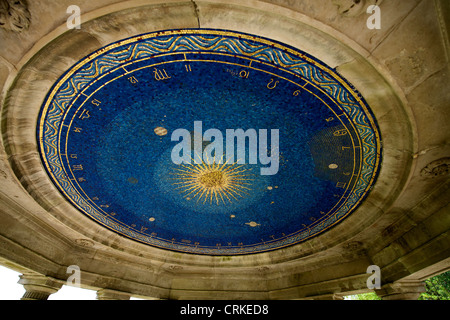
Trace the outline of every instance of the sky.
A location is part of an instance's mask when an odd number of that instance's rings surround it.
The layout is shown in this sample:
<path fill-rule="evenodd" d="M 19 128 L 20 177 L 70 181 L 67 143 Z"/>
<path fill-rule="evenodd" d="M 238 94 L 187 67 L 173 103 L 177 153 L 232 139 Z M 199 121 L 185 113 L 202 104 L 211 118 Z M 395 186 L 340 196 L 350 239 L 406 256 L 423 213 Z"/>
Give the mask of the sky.
<path fill-rule="evenodd" d="M 20 300 L 25 292 L 25 290 L 22 285 L 18 283 L 20 273 L 14 271 L 6 267 L 0 266 L 0 300 Z M 84 289 L 71 286 L 63 286 L 57 293 L 50 295 L 49 300 L 96 300 L 96 291 Z"/>
<path fill-rule="evenodd" d="M 25 290 L 22 285 L 18 283 L 20 273 L 14 271 L 6 267 L 0 266 L 0 300 L 20 300 L 24 294 Z M 70 286 L 63 286 L 57 293 L 50 295 L 48 300 L 96 300 L 96 291 Z M 130 300 L 140 300 L 140 299 L 132 297 Z M 345 300 L 351 300 L 351 296 L 345 298 Z"/>
<path fill-rule="evenodd" d="M 19 279 L 20 273 L 5 267 L 0 266 L 0 300 L 20 300 L 24 294 L 25 290 L 23 286 L 18 283 Z M 59 291 L 49 296 L 48 300 L 97 300 L 96 295 L 96 291 L 76 287 L 67 285 L 64 285 Z M 142 300 L 138 298 L 131 297 L 130 300 Z"/>

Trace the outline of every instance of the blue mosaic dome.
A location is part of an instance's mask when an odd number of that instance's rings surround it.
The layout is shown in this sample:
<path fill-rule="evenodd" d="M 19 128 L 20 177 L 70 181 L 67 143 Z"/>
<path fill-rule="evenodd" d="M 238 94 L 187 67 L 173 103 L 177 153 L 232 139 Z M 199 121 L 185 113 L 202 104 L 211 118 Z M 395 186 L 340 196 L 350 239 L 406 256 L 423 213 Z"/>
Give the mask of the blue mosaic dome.
<path fill-rule="evenodd" d="M 58 80 L 47 95 L 39 114 L 37 138 L 43 164 L 56 187 L 81 213 L 119 234 L 146 244 L 164 249 L 196 254 L 217 255 L 234 255 L 264 252 L 300 243 L 331 228 L 356 210 L 371 189 L 380 167 L 381 144 L 376 122 L 360 94 L 334 70 L 301 50 L 264 38 L 226 30 L 184 29 L 144 34 L 117 42 L 100 49 L 79 61 Z M 246 139 L 240 142 L 228 138 L 241 129 Z M 221 144 L 224 157 L 212 162 L 210 157 L 219 154 Z M 174 160 L 174 155 L 193 161 L 179 163 Z M 232 152 L 236 155 L 235 161 L 224 158 Z M 265 175 L 263 170 L 270 167 L 274 169 Z"/>

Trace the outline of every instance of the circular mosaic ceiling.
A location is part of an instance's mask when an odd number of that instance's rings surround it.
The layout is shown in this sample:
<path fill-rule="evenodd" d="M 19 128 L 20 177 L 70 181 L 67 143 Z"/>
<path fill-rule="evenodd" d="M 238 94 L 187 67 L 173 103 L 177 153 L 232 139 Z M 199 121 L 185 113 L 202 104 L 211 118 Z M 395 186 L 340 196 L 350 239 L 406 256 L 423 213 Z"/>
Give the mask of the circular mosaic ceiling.
<path fill-rule="evenodd" d="M 42 105 L 37 127 L 38 144 L 43 164 L 56 187 L 80 211 L 100 224 L 122 235 L 155 247 L 188 253 L 214 255 L 236 255 L 268 251 L 299 243 L 323 232 L 340 222 L 357 208 L 371 189 L 379 170 L 381 155 L 381 144 L 376 122 L 364 100 L 354 88 L 334 70 L 302 51 L 269 39 L 226 30 L 187 29 L 164 31 L 140 35 L 111 44 L 94 52 L 77 63 L 54 84 Z"/>

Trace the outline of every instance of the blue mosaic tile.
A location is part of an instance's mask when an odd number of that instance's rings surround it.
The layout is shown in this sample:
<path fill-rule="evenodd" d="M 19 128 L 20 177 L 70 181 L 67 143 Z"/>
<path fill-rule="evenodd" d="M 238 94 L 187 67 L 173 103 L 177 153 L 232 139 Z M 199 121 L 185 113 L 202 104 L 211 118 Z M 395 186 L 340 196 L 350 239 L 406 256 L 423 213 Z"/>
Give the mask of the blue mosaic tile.
<path fill-rule="evenodd" d="M 354 212 L 367 195 L 377 176 L 381 159 L 381 143 L 375 119 L 366 103 L 350 84 L 325 64 L 302 51 L 272 40 L 227 30 L 187 29 L 145 34 L 111 44 L 79 61 L 54 84 L 41 108 L 37 134 L 41 157 L 50 177 L 62 194 L 82 213 L 115 232 L 146 244 L 169 250 L 208 255 L 237 255 L 269 251 L 299 243 L 326 231 Z M 248 143 L 233 151 L 244 150 L 246 157 L 243 164 L 229 162 L 222 164 L 175 164 L 171 155 L 179 141 L 171 141 L 172 134 L 178 129 L 187 129 L 191 145 L 198 144 L 203 152 L 211 142 L 196 139 L 194 124 L 201 122 L 203 132 L 213 128 L 219 130 L 225 139 L 227 129 L 255 130 L 260 138 L 262 129 L 279 131 L 279 167 L 275 174 L 263 175 L 261 169 L 268 166 L 260 159 L 250 164 L 249 153 L 253 145 Z M 193 149 L 188 155 L 194 160 L 195 156 Z M 272 136 L 268 135 L 269 148 Z"/>

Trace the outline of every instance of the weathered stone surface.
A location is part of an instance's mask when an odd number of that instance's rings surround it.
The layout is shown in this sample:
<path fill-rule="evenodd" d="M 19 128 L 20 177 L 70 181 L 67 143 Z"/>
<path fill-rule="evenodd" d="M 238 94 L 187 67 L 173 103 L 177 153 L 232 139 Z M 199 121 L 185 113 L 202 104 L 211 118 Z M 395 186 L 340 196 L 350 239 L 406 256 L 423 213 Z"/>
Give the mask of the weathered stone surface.
<path fill-rule="evenodd" d="M 391 73 L 406 92 L 410 92 L 415 87 L 427 78 L 441 69 L 446 63 L 445 51 L 439 22 L 434 4 L 426 1 L 421 1 L 408 15 L 384 40 L 372 53 L 378 59 L 384 62 L 384 63 Z"/>
<path fill-rule="evenodd" d="M 30 270 L 63 282 L 67 279 L 66 268 L 70 265 L 79 265 L 83 273 L 82 286 L 100 290 L 99 297 L 121 299 L 133 295 L 166 299 L 212 299 L 336 299 L 348 293 L 366 291 L 367 265 L 380 265 L 385 286 L 380 294 L 404 299 L 417 297 L 422 279 L 438 270 L 448 269 L 449 239 L 449 175 L 439 174 L 432 178 L 425 173 L 433 171 L 432 164 L 449 156 L 450 131 L 448 54 L 442 28 L 448 31 L 448 24 L 431 1 L 385 1 L 381 3 L 382 27 L 379 31 L 366 29 L 367 16 L 362 4 L 345 14 L 351 3 L 342 2 L 340 7 L 329 1 L 254 0 L 146 1 L 79 1 L 82 14 L 82 28 L 68 31 L 66 24 L 68 1 L 43 1 L 29 3 L 31 28 L 19 34 L 0 29 L 0 84 L 2 88 L 1 115 L 0 184 L 0 261 L 24 272 Z M 54 187 L 41 164 L 37 148 L 35 125 L 41 103 L 53 83 L 72 65 L 87 54 L 111 42 L 137 34 L 164 29 L 199 27 L 222 28 L 251 33 L 281 41 L 310 53 L 334 68 L 360 91 L 378 120 L 383 146 L 383 166 L 373 190 L 359 209 L 342 223 L 323 234 L 301 244 L 267 253 L 228 257 L 199 256 L 165 251 L 138 243 L 105 229 L 80 213 Z M 404 277 L 410 279 L 409 286 L 398 285 Z M 447 12 L 449 7 L 444 4 L 441 12 Z"/>

